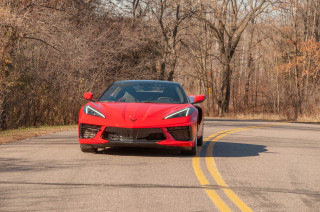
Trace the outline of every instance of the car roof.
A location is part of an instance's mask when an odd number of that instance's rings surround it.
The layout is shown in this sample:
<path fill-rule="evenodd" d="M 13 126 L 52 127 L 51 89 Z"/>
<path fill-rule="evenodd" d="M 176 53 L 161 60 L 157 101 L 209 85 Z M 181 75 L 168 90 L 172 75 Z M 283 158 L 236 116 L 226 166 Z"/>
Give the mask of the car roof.
<path fill-rule="evenodd" d="M 179 86 L 179 83 L 170 81 L 156 80 L 127 80 L 123 81 L 118 81 L 114 82 L 114 84 L 123 83 L 156 83 L 171 84 L 178 84 Z"/>

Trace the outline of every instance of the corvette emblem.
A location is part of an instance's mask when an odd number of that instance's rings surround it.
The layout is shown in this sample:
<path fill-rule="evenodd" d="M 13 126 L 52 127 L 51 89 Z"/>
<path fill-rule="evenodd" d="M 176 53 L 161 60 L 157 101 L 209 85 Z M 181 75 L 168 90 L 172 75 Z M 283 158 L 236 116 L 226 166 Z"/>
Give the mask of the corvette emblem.
<path fill-rule="evenodd" d="M 131 118 L 129 119 L 133 122 L 137 120 L 138 119 L 131 119 Z"/>

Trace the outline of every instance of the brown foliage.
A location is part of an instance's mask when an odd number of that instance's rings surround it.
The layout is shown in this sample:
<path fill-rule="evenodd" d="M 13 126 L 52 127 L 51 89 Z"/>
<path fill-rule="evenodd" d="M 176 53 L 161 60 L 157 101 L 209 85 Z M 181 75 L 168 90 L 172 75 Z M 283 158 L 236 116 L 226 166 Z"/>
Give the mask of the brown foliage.
<path fill-rule="evenodd" d="M 110 84 L 115 80 L 124 79 L 140 78 L 151 79 L 156 77 L 155 60 L 157 56 L 156 42 L 146 36 L 147 32 L 141 24 L 131 25 L 131 20 L 119 17 L 110 17 L 106 12 L 102 14 L 96 14 L 97 7 L 95 2 L 81 1 L 21 1 L 16 4 L 4 1 L 1 2 L 1 12 L 5 14 L 4 18 L 0 20 L 1 34 L 1 70 L 1 100 L 0 104 L 1 124 L 1 129 L 23 126 L 50 124 L 51 125 L 76 123 L 78 112 L 83 101 L 81 97 L 84 91 L 92 91 L 98 95 Z"/>
<path fill-rule="evenodd" d="M 93 91 L 97 97 L 112 81 L 128 79 L 165 79 L 179 81 L 190 94 L 206 93 L 208 98 L 205 104 L 207 115 L 222 115 L 227 112 L 234 114 L 274 114 L 291 119 L 319 114 L 320 108 L 320 52 L 320 2 L 308 0 L 272 1 L 252 1 L 251 7 L 246 7 L 246 1 L 229 0 L 225 1 L 202 1 L 149 0 L 145 1 L 59 0 L 0 0 L 0 129 L 15 128 L 22 126 L 68 124 L 76 123 L 80 106 L 85 102 L 82 98 L 83 91 Z"/>

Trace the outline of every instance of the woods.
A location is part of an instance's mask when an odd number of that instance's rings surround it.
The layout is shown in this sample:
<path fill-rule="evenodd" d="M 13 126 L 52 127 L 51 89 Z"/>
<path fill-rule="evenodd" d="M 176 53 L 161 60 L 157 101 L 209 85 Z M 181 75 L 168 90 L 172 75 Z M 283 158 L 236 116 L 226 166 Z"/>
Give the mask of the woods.
<path fill-rule="evenodd" d="M 320 114 L 320 0 L 288 0 L 284 1 L 270 0 L 219 0 L 186 1 L 168 0 L 131 0 L 127 1 L 81 0 L 0 0 L 0 126 L 1 130 L 26 126 L 53 125 L 76 123 L 79 109 L 85 101 L 82 97 L 84 91 L 94 92 L 96 98 L 114 81 L 129 79 L 159 79 L 179 82 L 191 94 L 206 94 L 208 100 L 204 103 L 207 116 L 224 116 L 242 114 L 271 114 L 281 119 L 296 120 L 306 117 L 315 120 L 319 120 Z"/>

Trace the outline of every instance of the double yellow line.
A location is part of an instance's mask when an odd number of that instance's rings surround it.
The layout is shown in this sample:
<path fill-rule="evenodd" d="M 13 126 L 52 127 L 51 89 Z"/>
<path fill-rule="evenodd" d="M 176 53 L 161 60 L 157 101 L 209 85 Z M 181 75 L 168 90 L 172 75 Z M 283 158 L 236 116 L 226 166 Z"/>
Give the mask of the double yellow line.
<path fill-rule="evenodd" d="M 205 160 L 207 168 L 213 178 L 217 184 L 224 192 L 233 203 L 242 211 L 248 212 L 252 212 L 252 209 L 235 194 L 225 181 L 219 172 L 213 157 L 213 150 L 215 142 L 219 141 L 220 139 L 229 134 L 241 131 L 265 127 L 274 125 L 278 124 L 271 124 L 267 125 L 263 125 L 253 126 L 222 131 L 211 135 L 203 141 L 206 142 L 210 142 L 206 151 Z M 224 201 L 220 197 L 215 190 L 208 188 L 210 184 L 203 172 L 200 166 L 200 158 L 201 150 L 199 150 L 196 156 L 192 160 L 193 168 L 196 175 L 199 181 L 204 187 L 207 194 L 220 211 L 227 212 L 231 210 Z"/>

